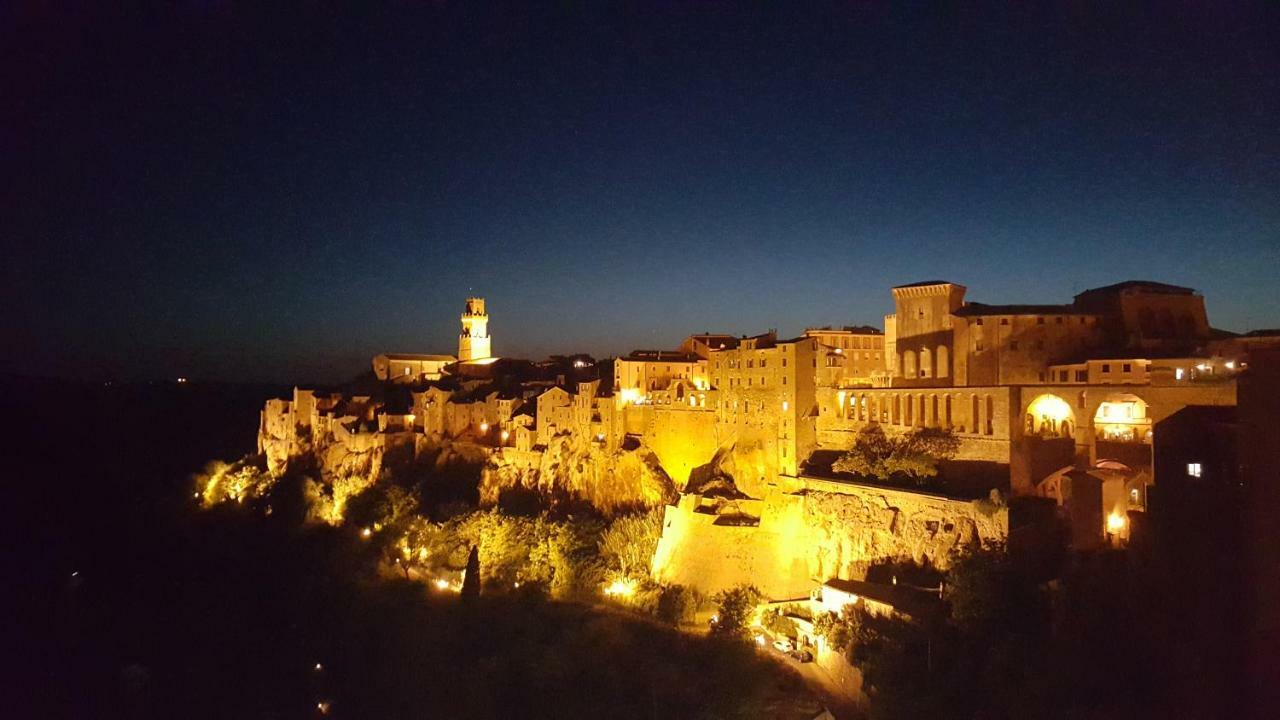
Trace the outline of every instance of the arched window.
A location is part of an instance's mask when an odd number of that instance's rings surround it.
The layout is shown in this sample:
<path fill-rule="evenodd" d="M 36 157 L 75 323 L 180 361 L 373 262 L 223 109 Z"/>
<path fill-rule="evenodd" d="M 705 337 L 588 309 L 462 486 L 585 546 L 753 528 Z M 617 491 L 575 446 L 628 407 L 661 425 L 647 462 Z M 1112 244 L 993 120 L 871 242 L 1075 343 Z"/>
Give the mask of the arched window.
<path fill-rule="evenodd" d="M 920 363 L 919 375 L 923 378 L 927 378 L 932 377 L 932 356 L 931 352 L 927 347 L 920 351 L 919 359 Z"/>
<path fill-rule="evenodd" d="M 912 378 L 918 377 L 918 373 L 916 361 L 916 352 L 908 350 L 903 353 L 903 372 L 905 377 Z"/>
<path fill-rule="evenodd" d="M 946 345 L 939 345 L 937 349 L 936 366 L 936 377 L 941 378 L 949 377 L 949 351 Z"/>

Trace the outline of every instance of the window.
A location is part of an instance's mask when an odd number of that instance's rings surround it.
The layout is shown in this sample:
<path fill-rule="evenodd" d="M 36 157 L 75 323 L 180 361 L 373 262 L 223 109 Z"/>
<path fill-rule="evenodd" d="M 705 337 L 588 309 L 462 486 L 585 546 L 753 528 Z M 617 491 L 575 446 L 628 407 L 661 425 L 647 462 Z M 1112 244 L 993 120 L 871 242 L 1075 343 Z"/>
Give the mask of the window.
<path fill-rule="evenodd" d="M 787 384 L 787 377 L 784 375 L 782 378 L 782 384 L 785 385 Z"/>
<path fill-rule="evenodd" d="M 784 357 L 782 359 L 782 367 L 786 367 L 787 365 L 787 359 L 788 358 Z"/>
<path fill-rule="evenodd" d="M 1087 382 L 1087 371 L 1083 370 L 1077 370 L 1075 373 L 1075 378 L 1077 382 Z"/>
<path fill-rule="evenodd" d="M 984 349 L 983 343 L 980 341 L 976 343 L 975 350 L 978 352 L 982 352 Z"/>
<path fill-rule="evenodd" d="M 1041 325 L 1045 324 L 1045 318 L 1043 317 L 1037 317 L 1036 320 L 1038 325 Z"/>
<path fill-rule="evenodd" d="M 1175 368 L 1175 380 L 1182 380 L 1184 376 L 1184 368 Z"/>
<path fill-rule="evenodd" d="M 1101 365 L 1101 372 L 1104 373 L 1110 373 L 1110 365 L 1105 363 Z"/>
<path fill-rule="evenodd" d="M 1060 382 L 1068 382 L 1068 371 L 1062 369 L 1059 373 L 1059 378 Z"/>
<path fill-rule="evenodd" d="M 766 367 L 767 363 L 767 359 L 761 359 L 760 366 L 762 368 Z"/>
<path fill-rule="evenodd" d="M 1009 319 L 1007 318 L 1001 318 L 1000 323 L 1000 325 L 1005 326 L 1009 325 Z"/>
<path fill-rule="evenodd" d="M 1202 467 L 1201 463 L 1196 462 L 1187 464 L 1187 475 L 1190 477 L 1198 478 L 1202 477 Z"/>
<path fill-rule="evenodd" d="M 754 366 L 754 360 L 750 359 L 749 358 L 747 365 L 748 368 L 753 368 Z"/>
<path fill-rule="evenodd" d="M 1040 382 L 1044 382 L 1046 378 L 1046 375 L 1044 371 L 1040 371 L 1038 374 L 1038 378 Z"/>
<path fill-rule="evenodd" d="M 975 323 L 978 327 L 983 325 L 983 319 L 981 318 L 977 318 Z"/>
<path fill-rule="evenodd" d="M 1125 373 L 1129 373 L 1131 370 L 1131 364 L 1127 363 L 1126 363 L 1122 365 L 1122 371 Z"/>
<path fill-rule="evenodd" d="M 1019 349 L 1019 345 L 1018 341 L 1010 341 L 1009 346 L 1010 351 L 1016 351 Z"/>

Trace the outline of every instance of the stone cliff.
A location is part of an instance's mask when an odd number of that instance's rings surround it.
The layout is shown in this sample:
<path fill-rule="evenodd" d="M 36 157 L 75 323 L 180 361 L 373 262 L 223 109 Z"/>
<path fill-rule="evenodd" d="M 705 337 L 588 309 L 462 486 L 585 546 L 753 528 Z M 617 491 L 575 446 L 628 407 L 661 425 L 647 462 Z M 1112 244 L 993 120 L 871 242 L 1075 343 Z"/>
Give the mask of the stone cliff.
<path fill-rule="evenodd" d="M 675 486 L 652 451 L 642 446 L 635 449 L 610 452 L 597 443 L 571 434 L 553 437 L 546 450 L 521 452 L 510 448 L 493 451 L 482 473 L 480 488 L 481 505 L 496 504 L 504 492 L 516 490 L 531 491 L 550 504 L 567 499 L 586 502 L 607 514 L 638 507 L 655 507 L 675 500 Z"/>

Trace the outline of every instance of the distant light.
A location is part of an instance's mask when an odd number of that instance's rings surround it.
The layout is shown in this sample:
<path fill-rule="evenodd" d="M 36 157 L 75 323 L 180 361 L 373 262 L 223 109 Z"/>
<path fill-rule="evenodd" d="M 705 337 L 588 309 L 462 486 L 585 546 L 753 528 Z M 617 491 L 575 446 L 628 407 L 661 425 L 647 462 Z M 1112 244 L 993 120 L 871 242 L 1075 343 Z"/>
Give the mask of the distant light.
<path fill-rule="evenodd" d="M 366 527 L 361 530 L 360 534 L 362 538 L 367 539 L 372 536 L 372 530 L 368 527 Z"/>
<path fill-rule="evenodd" d="M 448 589 L 449 585 L 448 581 L 441 579 L 435 579 L 434 583 L 438 590 L 444 590 Z"/>
<path fill-rule="evenodd" d="M 500 436 L 502 441 L 504 441 L 504 442 L 508 440 L 510 433 L 506 430 L 502 430 Z"/>
<path fill-rule="evenodd" d="M 619 580 L 614 580 L 614 581 L 605 587 L 603 591 L 606 596 L 617 597 L 630 597 L 635 594 L 636 584 L 634 580 Z"/>
<path fill-rule="evenodd" d="M 1205 363 L 1201 363 L 1196 366 L 1198 370 L 1203 371 L 1208 371 L 1211 366 Z"/>
<path fill-rule="evenodd" d="M 719 619 L 718 614 L 712 614 L 710 621 L 713 624 L 718 623 Z"/>
<path fill-rule="evenodd" d="M 412 423 L 416 419 L 416 415 L 411 413 L 406 416 L 408 421 Z"/>
<path fill-rule="evenodd" d="M 314 670 L 318 672 L 323 671 L 323 666 L 320 662 L 316 662 L 314 666 Z"/>
<path fill-rule="evenodd" d="M 519 581 L 515 581 L 513 584 L 514 589 L 515 588 L 519 588 L 520 587 L 520 583 Z"/>
<path fill-rule="evenodd" d="M 78 571 L 74 571 L 71 573 L 71 577 L 76 578 L 74 577 L 78 577 L 79 574 Z"/>
<path fill-rule="evenodd" d="M 782 410 L 785 412 L 789 410 L 789 402 L 784 400 L 782 403 Z"/>
<path fill-rule="evenodd" d="M 1228 369 L 1235 369 L 1236 365 L 1235 361 L 1227 361 L 1224 366 Z"/>
<path fill-rule="evenodd" d="M 1184 368 L 1175 368 L 1175 380 L 1179 380 L 1183 379 L 1184 375 Z"/>
<path fill-rule="evenodd" d="M 481 433 L 487 433 L 489 429 L 489 424 L 486 422 L 481 422 L 479 426 Z"/>
<path fill-rule="evenodd" d="M 197 491 L 198 492 L 193 493 L 193 497 L 197 499 L 198 499 L 201 497 L 201 493 Z"/>
<path fill-rule="evenodd" d="M 185 377 L 178 377 L 176 380 L 177 383 L 187 383 L 188 381 L 189 380 Z"/>
<path fill-rule="evenodd" d="M 596 437 L 597 437 L 597 440 L 602 441 L 606 438 L 604 433 L 598 433 Z"/>
<path fill-rule="evenodd" d="M 331 707 L 331 704 L 327 701 L 319 701 L 316 705 L 317 710 L 322 714 L 328 714 Z"/>
<path fill-rule="evenodd" d="M 1116 513 L 1112 513 L 1108 516 L 1107 523 L 1108 532 L 1115 533 L 1121 532 L 1125 527 L 1127 523 L 1127 519 L 1123 516 Z"/>
<path fill-rule="evenodd" d="M 835 354 L 842 354 L 842 348 L 835 348 L 834 351 Z"/>
<path fill-rule="evenodd" d="M 757 645 L 763 647 L 766 643 L 765 637 L 761 634 L 757 634 L 755 637 L 755 641 Z"/>

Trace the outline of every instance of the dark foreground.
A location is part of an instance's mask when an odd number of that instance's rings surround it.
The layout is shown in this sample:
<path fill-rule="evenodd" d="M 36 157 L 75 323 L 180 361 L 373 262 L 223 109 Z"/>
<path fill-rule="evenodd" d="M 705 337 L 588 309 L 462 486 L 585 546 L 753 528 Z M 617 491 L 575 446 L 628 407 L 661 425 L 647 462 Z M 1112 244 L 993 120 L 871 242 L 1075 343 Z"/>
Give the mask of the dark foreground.
<path fill-rule="evenodd" d="M 9 380 L 4 387 L 16 417 L 28 418 L 9 446 L 19 450 L 7 478 L 12 586 L 19 601 L 6 676 L 6 717 L 250 718 L 345 717 L 807 717 L 818 708 L 798 680 L 741 645 L 688 636 L 624 615 L 527 598 L 486 598 L 468 607 L 455 596 L 431 595 L 420 585 L 375 578 L 366 548 L 342 531 L 298 529 L 287 517 L 256 518 L 235 508 L 197 511 L 186 477 L 210 458 L 233 458 L 251 449 L 261 400 L 283 388 L 176 385 L 105 387 Z"/>

